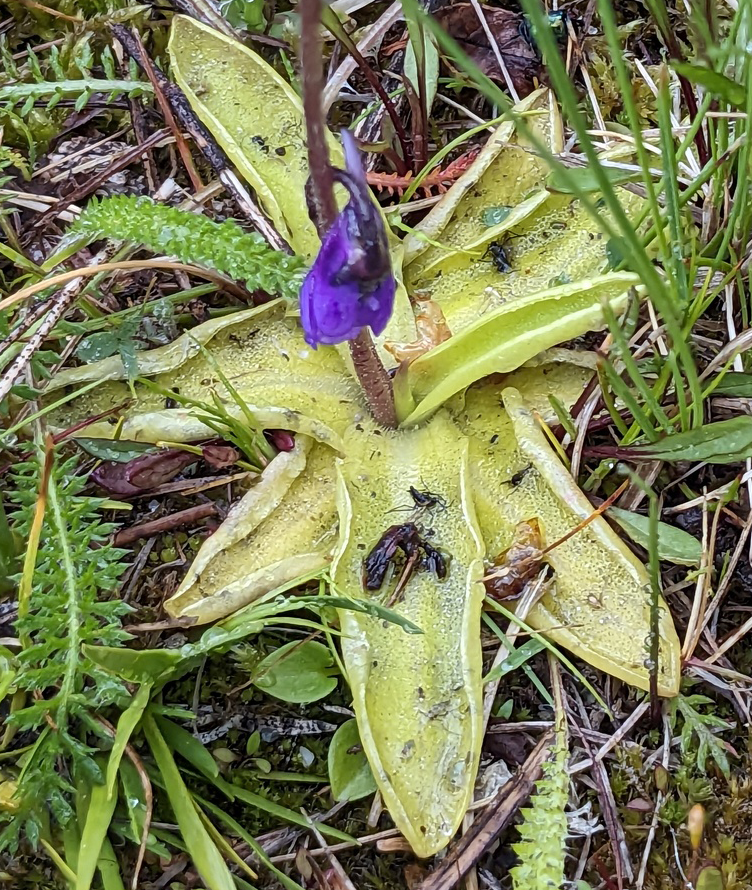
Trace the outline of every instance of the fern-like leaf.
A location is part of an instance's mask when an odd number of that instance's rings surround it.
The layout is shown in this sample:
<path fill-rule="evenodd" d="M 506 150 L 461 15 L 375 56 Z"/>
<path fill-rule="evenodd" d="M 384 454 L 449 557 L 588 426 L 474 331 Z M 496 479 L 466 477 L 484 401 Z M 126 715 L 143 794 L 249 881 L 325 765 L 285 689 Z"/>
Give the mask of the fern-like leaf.
<path fill-rule="evenodd" d="M 680 737 L 680 746 L 683 755 L 694 760 L 699 771 L 705 775 L 708 756 L 712 759 L 727 779 L 731 773 L 726 744 L 716 733 L 731 729 L 731 724 L 712 713 L 716 705 L 711 698 L 698 694 L 680 695 L 670 701 L 669 712 L 672 730 L 676 729 L 677 717 L 680 713 L 684 720 Z M 703 713 L 700 709 L 704 706 L 709 706 L 710 713 Z"/>
<path fill-rule="evenodd" d="M 86 775 L 92 781 L 103 781 L 85 731 L 92 728 L 94 714 L 101 708 L 128 699 L 127 688 L 84 658 L 82 647 L 86 642 L 117 646 L 129 637 L 122 629 L 120 619 L 131 610 L 122 601 L 108 599 L 124 569 L 124 551 L 113 547 L 109 540 L 114 526 L 101 520 L 101 499 L 81 495 L 86 480 L 76 475 L 75 459 L 55 462 L 48 482 L 46 511 L 37 554 L 28 611 L 15 625 L 25 647 L 16 658 L 15 690 L 28 693 L 26 705 L 9 716 L 7 723 L 37 739 L 24 759 L 18 781 L 18 812 L 0 815 L 0 821 L 9 821 L 0 838 L 0 848 L 15 848 L 22 833 L 34 844 L 48 813 L 63 825 L 73 814 L 70 775 Z M 10 516 L 14 531 L 20 539 L 27 539 L 35 511 L 40 475 L 40 457 L 35 455 L 13 466 L 15 489 L 9 496 L 16 510 Z"/>
<path fill-rule="evenodd" d="M 243 231 L 236 223 L 229 221 L 218 223 L 205 217 L 154 202 L 146 197 L 118 196 L 97 201 L 91 200 L 73 228 L 75 232 L 86 234 L 91 238 L 106 237 L 140 244 L 155 252 L 162 252 L 184 261 L 208 267 L 245 282 L 248 288 L 282 296 L 292 301 L 298 296 L 304 264 L 301 258 L 271 249 L 260 235 Z"/>
<path fill-rule="evenodd" d="M 513 846 L 520 860 L 518 865 L 511 869 L 514 890 L 559 890 L 564 881 L 565 847 L 567 832 L 567 822 L 565 810 L 568 798 L 567 750 L 563 732 L 558 732 L 554 753 L 554 758 L 543 765 L 543 776 L 537 784 L 531 807 L 523 810 L 524 821 L 518 828 L 522 840 Z"/>

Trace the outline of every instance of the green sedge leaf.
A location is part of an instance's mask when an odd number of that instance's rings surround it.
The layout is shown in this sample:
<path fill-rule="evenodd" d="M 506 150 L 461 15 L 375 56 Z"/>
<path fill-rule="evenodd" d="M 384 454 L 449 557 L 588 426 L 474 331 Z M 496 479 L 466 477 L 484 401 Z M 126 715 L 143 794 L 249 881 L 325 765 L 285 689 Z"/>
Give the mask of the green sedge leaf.
<path fill-rule="evenodd" d="M 88 811 L 81 837 L 76 874 L 75 890 L 90 890 L 117 801 L 116 794 L 109 797 L 106 784 L 91 786 Z"/>
<path fill-rule="evenodd" d="M 620 450 L 623 455 L 670 461 L 700 461 L 717 464 L 735 463 L 752 456 L 752 416 L 740 416 L 733 418 L 704 425 L 699 428 L 677 433 L 666 437 L 658 442 L 643 446 Z"/>
<path fill-rule="evenodd" d="M 680 565 L 698 565 L 702 556 L 702 545 L 700 541 L 685 531 L 663 522 L 658 522 L 658 552 L 660 559 Z M 610 507 L 606 514 L 617 523 L 634 542 L 647 549 L 649 544 L 649 517 L 615 507 Z"/>
<path fill-rule="evenodd" d="M 181 726 L 161 716 L 154 717 L 164 740 L 173 752 L 178 754 L 190 763 L 200 772 L 208 778 L 212 779 L 218 776 L 219 768 L 213 756 L 197 738 Z"/>
<path fill-rule="evenodd" d="M 743 108 L 746 102 L 746 88 L 741 84 L 734 81 L 720 73 L 695 63 L 672 61 L 670 65 L 676 73 L 684 77 L 692 83 L 700 86 L 723 99 L 731 105 L 736 107 Z"/>
<path fill-rule="evenodd" d="M 752 374 L 740 372 L 727 372 L 717 385 L 713 387 L 713 395 L 741 398 L 752 398 Z"/>
<path fill-rule="evenodd" d="M 579 194 L 583 192 L 600 192 L 600 187 L 597 176 L 590 167 L 574 167 L 567 169 L 567 174 L 565 178 L 557 167 L 549 173 L 546 179 L 546 186 L 549 192 L 560 194 Z M 638 181 L 642 175 L 639 171 L 622 169 L 603 165 L 602 170 L 612 185 L 620 185 L 625 183 Z"/>
<path fill-rule="evenodd" d="M 149 701 L 152 687 L 150 683 L 144 683 L 132 699 L 128 707 L 120 714 L 117 725 L 116 732 L 108 762 L 106 777 L 106 787 L 108 798 L 113 796 L 122 757 L 133 733 L 137 726 Z"/>
<path fill-rule="evenodd" d="M 174 758 L 153 717 L 147 714 L 144 720 L 143 728 L 153 756 L 162 778 L 166 792 L 188 852 L 207 890 L 235 890 L 235 882 L 224 860 L 201 820 L 191 795 L 183 780 Z"/>
<path fill-rule="evenodd" d="M 511 651 L 503 661 L 495 668 L 490 671 L 484 678 L 484 684 L 488 684 L 513 672 L 516 670 L 545 648 L 543 643 L 539 639 L 532 638 Z"/>

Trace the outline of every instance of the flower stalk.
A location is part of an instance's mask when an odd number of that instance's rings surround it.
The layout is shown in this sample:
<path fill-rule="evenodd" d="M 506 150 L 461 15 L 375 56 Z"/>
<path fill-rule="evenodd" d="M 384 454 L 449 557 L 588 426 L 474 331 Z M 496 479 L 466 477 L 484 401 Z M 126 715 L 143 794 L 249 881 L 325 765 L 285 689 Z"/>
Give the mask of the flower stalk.
<path fill-rule="evenodd" d="M 396 428 L 397 420 L 391 380 L 376 351 L 368 327 L 373 327 L 379 334 L 387 324 L 394 298 L 394 282 L 389 264 L 383 223 L 363 189 L 364 175 L 356 169 L 357 155 L 354 145 L 345 147 L 348 158 L 348 172 L 335 172 L 330 165 L 323 105 L 323 51 L 320 33 L 322 9 L 322 0 L 300 0 L 301 20 L 300 60 L 309 165 L 309 198 L 312 219 L 322 240 L 322 248 L 301 291 L 301 314 L 308 342 L 312 344 L 348 341 L 354 368 L 374 418 L 385 427 Z M 348 188 L 351 197 L 347 207 L 339 215 L 334 194 L 335 178 Z"/>

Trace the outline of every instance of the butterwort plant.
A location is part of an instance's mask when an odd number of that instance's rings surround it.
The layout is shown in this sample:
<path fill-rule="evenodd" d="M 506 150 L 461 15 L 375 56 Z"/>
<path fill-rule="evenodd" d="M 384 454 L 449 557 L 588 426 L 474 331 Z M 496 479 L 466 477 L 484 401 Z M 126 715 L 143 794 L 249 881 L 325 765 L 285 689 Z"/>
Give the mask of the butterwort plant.
<path fill-rule="evenodd" d="M 306 341 L 315 349 L 320 345 L 335 345 L 355 338 L 368 326 L 377 336 L 384 331 L 392 314 L 396 287 L 390 260 L 386 230 L 381 216 L 371 197 L 360 155 L 353 134 L 343 129 L 342 136 L 347 170 L 333 170 L 333 178 L 348 189 L 349 200 L 323 237 L 320 250 L 303 283 L 300 295 L 301 320 Z"/>

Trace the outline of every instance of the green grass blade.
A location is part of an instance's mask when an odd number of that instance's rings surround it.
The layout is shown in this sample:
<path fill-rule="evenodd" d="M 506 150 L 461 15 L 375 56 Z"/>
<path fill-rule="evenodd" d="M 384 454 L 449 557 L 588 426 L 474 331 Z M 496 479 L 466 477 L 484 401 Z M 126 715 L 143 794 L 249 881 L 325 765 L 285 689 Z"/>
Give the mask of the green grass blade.
<path fill-rule="evenodd" d="M 305 829 L 309 829 L 309 819 L 294 811 L 268 800 L 260 795 L 239 786 L 229 783 L 220 777 L 212 780 L 214 785 L 231 799 L 237 799 L 253 807 L 285 821 Z M 316 826 L 322 835 L 344 842 L 357 843 L 356 839 L 344 832 L 317 821 Z"/>
<path fill-rule="evenodd" d="M 484 602 L 493 610 L 503 615 L 509 620 L 515 623 L 532 638 L 537 640 L 550 652 L 563 663 L 591 694 L 607 714 L 612 715 L 609 707 L 593 686 L 567 657 L 541 634 L 533 630 L 530 626 L 499 603 L 487 596 Z"/>
<path fill-rule="evenodd" d="M 106 777 L 106 786 L 108 798 L 113 796 L 117 780 L 119 768 L 123 754 L 133 732 L 138 724 L 149 701 L 152 688 L 151 684 L 146 683 L 141 686 L 125 711 L 122 712 L 118 720 L 115 737 L 108 762 Z"/>
<path fill-rule="evenodd" d="M 650 157 L 645 147 L 642 136 L 642 128 L 638 111 L 633 94 L 632 79 L 623 58 L 623 48 L 620 41 L 612 2 L 599 3 L 599 12 L 603 29 L 611 54 L 610 60 L 614 68 L 622 102 L 628 118 L 630 129 L 634 138 L 635 150 L 642 175 L 650 212 L 656 231 L 661 255 L 666 259 L 669 252 L 661 222 L 661 213 L 655 188 L 650 170 Z"/>
<path fill-rule="evenodd" d="M 117 795 L 108 796 L 108 790 L 106 785 L 93 785 L 90 792 L 88 809 L 82 834 L 78 857 L 78 864 L 75 890 L 90 890 L 117 801 Z"/>
<path fill-rule="evenodd" d="M 197 812 L 191 795 L 184 782 L 170 750 L 165 741 L 153 717 L 147 712 L 143 721 L 143 730 L 162 778 L 174 814 L 189 853 L 205 885 L 208 890 L 235 890 L 235 884 L 231 872 L 205 828 Z"/>
<path fill-rule="evenodd" d="M 219 819 L 227 828 L 248 844 L 258 858 L 263 864 L 275 877 L 280 884 L 287 890 L 302 890 L 301 886 L 289 877 L 272 863 L 261 846 L 252 835 L 243 828 L 241 824 L 219 807 L 204 799 L 197 797 L 196 799 L 202 807 Z"/>

